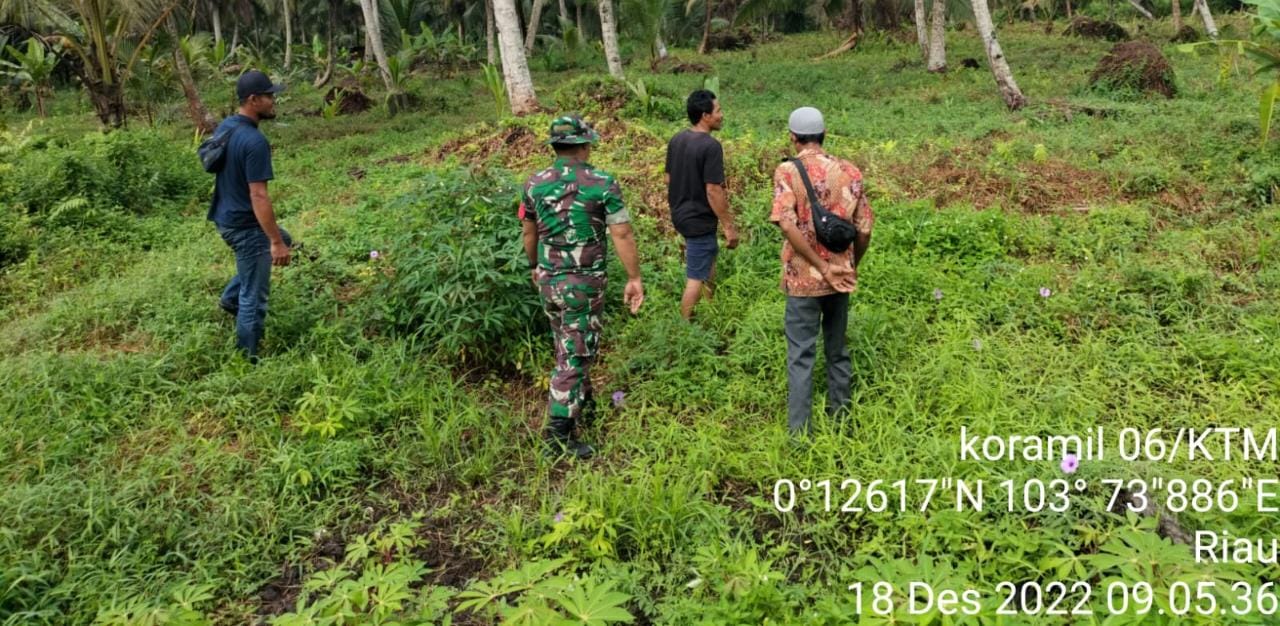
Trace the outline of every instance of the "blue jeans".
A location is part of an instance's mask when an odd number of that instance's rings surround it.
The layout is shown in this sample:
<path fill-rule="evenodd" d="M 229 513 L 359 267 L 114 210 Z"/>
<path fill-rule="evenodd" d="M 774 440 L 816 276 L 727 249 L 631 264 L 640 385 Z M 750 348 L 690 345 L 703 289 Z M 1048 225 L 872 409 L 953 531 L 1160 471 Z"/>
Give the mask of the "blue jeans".
<path fill-rule="evenodd" d="M 270 287 L 272 260 L 269 240 L 261 227 L 229 228 L 218 226 L 217 230 L 224 240 L 234 251 L 237 273 L 222 292 L 219 304 L 222 308 L 236 316 L 237 347 L 251 359 L 256 359 L 259 345 L 264 333 Z M 286 245 L 292 246 L 292 237 L 281 227 L 280 232 Z"/>

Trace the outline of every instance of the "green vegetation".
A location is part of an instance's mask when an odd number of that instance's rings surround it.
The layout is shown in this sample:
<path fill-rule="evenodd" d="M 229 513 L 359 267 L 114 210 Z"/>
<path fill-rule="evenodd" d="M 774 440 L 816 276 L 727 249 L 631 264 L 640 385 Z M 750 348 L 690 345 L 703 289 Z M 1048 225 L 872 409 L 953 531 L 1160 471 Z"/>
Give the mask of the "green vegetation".
<path fill-rule="evenodd" d="M 1094 484 L 1065 512 L 1009 512 L 989 494 L 986 511 L 954 511 L 955 496 L 940 496 L 928 512 L 828 513 L 812 491 L 784 514 L 774 507 L 777 480 L 1063 479 L 1057 462 L 959 463 L 958 433 L 1060 435 L 1096 428 L 1272 427 L 1280 410 L 1280 212 L 1274 203 L 1280 172 L 1275 143 L 1259 148 L 1256 92 L 1273 78 L 1224 68 L 1216 54 L 1166 54 L 1178 75 L 1177 98 L 1109 94 L 1086 84 L 1110 44 L 1044 33 L 1043 23 L 1001 24 L 1001 40 L 1032 103 L 1016 113 L 1001 108 L 986 69 L 927 74 L 914 40 L 870 31 L 853 52 L 814 62 L 845 38 L 836 32 L 788 35 L 752 48 L 706 56 L 675 50 L 711 71 L 679 74 L 646 67 L 648 47 L 635 46 L 626 84 L 586 70 L 533 63 L 543 104 L 586 110 L 604 138 L 593 161 L 619 178 L 635 219 L 648 300 L 638 317 L 621 310 L 621 268 L 613 262 L 599 391 L 623 394 L 591 434 L 602 454 L 589 464 L 549 464 L 538 448 L 552 347 L 520 256 L 514 192 L 523 175 L 551 159 L 541 141 L 551 115 L 494 118 L 499 81 L 477 67 L 405 69 L 396 84 L 427 101 L 415 111 L 342 113 L 302 79 L 279 99 L 280 119 L 263 125 L 275 152 L 275 207 L 302 248 L 275 277 L 263 361 L 255 369 L 236 356 L 231 323 L 215 299 L 233 269 L 231 254 L 204 219 L 212 181 L 198 167 L 184 101 L 156 100 L 155 122 L 102 133 L 91 103 L 69 88 L 51 94 L 48 120 L 5 109 L 0 151 L 0 624 L 414 624 L 479 623 L 848 624 L 859 620 L 849 585 L 882 580 L 984 591 L 983 623 L 1200 623 L 1153 615 L 1106 618 L 1106 584 L 1146 582 L 1163 598 L 1178 584 L 1217 581 L 1220 604 L 1231 603 L 1230 583 L 1276 580 L 1280 567 L 1196 563 L 1189 548 L 1160 537 L 1153 517 L 1111 514 L 1101 479 L 1274 479 L 1276 464 L 1241 461 L 1083 462 L 1075 475 Z M 767 222 L 773 168 L 786 153 L 785 114 L 806 103 L 827 113 L 829 151 L 852 160 L 865 172 L 878 218 L 849 324 L 856 410 L 846 423 L 823 424 L 811 446 L 793 447 L 784 435 L 785 377 L 777 229 Z M 739 215 L 744 244 L 721 256 L 719 292 L 691 326 L 677 312 L 684 276 L 660 178 L 665 139 L 684 125 L 681 96 L 718 76 L 731 204 Z M 995 617 L 998 581 L 1092 580 L 1095 618 Z M 1245 498 L 1236 512 L 1186 511 L 1175 516 L 1180 527 L 1270 538 L 1276 519 Z M 986 60 L 969 27 L 951 32 L 950 56 Z M 196 77 L 217 113 L 228 113 L 225 76 Z M 948 623 L 937 612 L 883 623 Z M 371 73 L 351 70 L 352 88 L 370 89 Z M 586 66 L 588 51 L 564 45 L 562 54 Z M 1244 18 L 1225 17 L 1223 30 L 1247 31 Z M 414 45 L 450 48 L 450 33 Z M 1168 41 L 1169 23 L 1147 25 Z M 1269 623 L 1259 614 L 1228 623 Z"/>

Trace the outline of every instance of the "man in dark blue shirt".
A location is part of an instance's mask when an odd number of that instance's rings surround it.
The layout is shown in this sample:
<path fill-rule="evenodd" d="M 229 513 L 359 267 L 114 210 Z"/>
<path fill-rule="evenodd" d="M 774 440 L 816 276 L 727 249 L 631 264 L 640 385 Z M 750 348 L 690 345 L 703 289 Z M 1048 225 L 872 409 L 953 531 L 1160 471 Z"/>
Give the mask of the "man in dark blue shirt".
<path fill-rule="evenodd" d="M 214 135 L 229 133 L 222 169 L 218 171 L 208 219 L 214 222 L 219 233 L 235 254 L 237 272 L 221 294 L 220 307 L 236 317 L 237 345 L 252 362 L 257 362 L 258 347 L 264 333 L 272 267 L 289 265 L 292 239 L 277 223 L 266 183 L 274 178 L 270 146 L 258 127 L 259 121 L 274 118 L 275 94 L 284 89 L 283 85 L 275 84 L 262 72 L 250 70 L 237 80 L 236 92 L 240 105 L 238 114 L 227 118 L 219 126 Z"/>

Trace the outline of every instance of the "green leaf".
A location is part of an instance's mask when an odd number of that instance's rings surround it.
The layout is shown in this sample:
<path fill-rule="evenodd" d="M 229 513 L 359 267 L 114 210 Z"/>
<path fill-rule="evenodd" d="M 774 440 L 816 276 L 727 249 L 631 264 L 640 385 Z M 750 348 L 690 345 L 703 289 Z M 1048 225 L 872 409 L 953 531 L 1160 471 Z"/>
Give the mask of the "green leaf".
<path fill-rule="evenodd" d="M 1263 90 L 1260 100 L 1259 116 L 1260 126 L 1260 146 L 1265 147 L 1269 137 L 1275 101 L 1280 92 L 1280 80 L 1273 83 Z"/>

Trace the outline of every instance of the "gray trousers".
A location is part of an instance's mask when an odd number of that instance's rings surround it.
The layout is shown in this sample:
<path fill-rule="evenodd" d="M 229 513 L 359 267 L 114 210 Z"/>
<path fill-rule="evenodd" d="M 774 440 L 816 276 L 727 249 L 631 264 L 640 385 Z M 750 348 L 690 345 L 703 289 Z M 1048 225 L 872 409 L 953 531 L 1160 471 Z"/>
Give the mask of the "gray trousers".
<path fill-rule="evenodd" d="M 787 342 L 788 412 L 788 429 L 793 434 L 810 432 L 811 428 L 813 373 L 816 357 L 817 338 L 821 327 L 827 368 L 827 415 L 831 416 L 846 408 L 850 401 L 851 360 L 846 347 L 846 331 L 848 320 L 849 294 L 840 293 L 819 297 L 787 297 L 784 321 L 784 330 Z"/>

